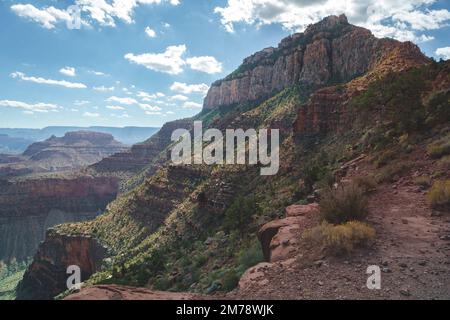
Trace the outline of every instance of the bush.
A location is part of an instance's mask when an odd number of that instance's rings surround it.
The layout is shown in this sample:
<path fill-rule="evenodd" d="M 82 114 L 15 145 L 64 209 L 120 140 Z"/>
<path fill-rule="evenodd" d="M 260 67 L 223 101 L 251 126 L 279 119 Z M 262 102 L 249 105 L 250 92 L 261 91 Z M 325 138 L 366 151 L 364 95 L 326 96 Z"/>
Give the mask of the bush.
<path fill-rule="evenodd" d="M 427 148 L 427 152 L 430 156 L 431 157 L 437 159 L 450 154 L 450 136 L 448 136 L 434 143 L 430 144 Z"/>
<path fill-rule="evenodd" d="M 254 245 L 247 249 L 244 249 L 240 251 L 238 255 L 239 269 L 243 271 L 244 271 L 253 266 L 263 261 L 264 261 L 263 251 L 262 250 L 260 242 L 256 240 Z"/>
<path fill-rule="evenodd" d="M 237 286 L 239 282 L 239 277 L 238 273 L 234 270 L 230 270 L 225 273 L 225 274 L 222 281 L 223 284 L 222 289 L 225 291 L 230 291 L 237 287 Z"/>
<path fill-rule="evenodd" d="M 339 187 L 338 189 L 328 189 L 325 193 L 321 195 L 320 206 L 320 212 L 325 220 L 331 223 L 341 223 L 353 220 L 362 220 L 368 215 L 367 201 L 363 189 L 354 183 L 350 183 L 349 185 Z"/>
<path fill-rule="evenodd" d="M 366 193 L 373 191 L 377 188 L 377 183 L 375 177 L 370 175 L 371 176 L 360 176 L 353 179 L 353 183 L 360 188 Z"/>
<path fill-rule="evenodd" d="M 392 182 L 394 182 L 396 177 L 400 176 L 408 171 L 410 167 L 410 163 L 400 162 L 396 162 L 398 163 L 393 163 L 385 167 L 381 170 L 379 172 L 376 176 L 376 179 L 377 183 Z"/>
<path fill-rule="evenodd" d="M 227 210 L 226 209 L 225 215 L 224 228 L 228 231 L 239 230 L 241 231 L 245 229 L 251 221 L 253 215 L 259 211 L 258 206 L 254 197 L 247 197 L 239 196 Z"/>
<path fill-rule="evenodd" d="M 431 205 L 436 208 L 445 208 L 450 207 L 450 180 L 446 180 L 444 181 L 438 181 L 434 183 L 431 189 L 428 194 L 428 199 Z"/>
<path fill-rule="evenodd" d="M 372 241 L 375 236 L 375 230 L 366 224 L 358 221 L 351 221 L 341 225 L 334 225 L 324 222 L 318 226 L 306 231 L 303 235 L 303 239 L 308 243 L 314 246 L 320 246 L 324 248 L 333 255 L 351 254 L 357 247 L 365 247 Z"/>

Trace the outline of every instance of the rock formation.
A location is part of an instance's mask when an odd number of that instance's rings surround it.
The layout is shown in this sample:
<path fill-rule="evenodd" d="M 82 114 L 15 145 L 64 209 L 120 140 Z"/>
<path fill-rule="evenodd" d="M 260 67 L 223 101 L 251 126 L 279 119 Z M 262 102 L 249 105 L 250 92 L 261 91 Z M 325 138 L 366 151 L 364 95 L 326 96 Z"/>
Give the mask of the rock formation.
<path fill-rule="evenodd" d="M 217 107 L 262 100 L 285 88 L 295 85 L 299 85 L 308 88 L 318 88 L 325 85 L 347 82 L 366 73 L 380 63 L 386 64 L 387 59 L 394 51 L 403 51 L 402 58 L 410 56 L 420 62 L 429 61 L 420 52 L 418 47 L 409 42 L 403 43 L 389 39 L 379 39 L 373 36 L 369 30 L 349 24 L 345 15 L 328 17 L 318 23 L 307 28 L 304 33 L 296 33 L 282 40 L 277 48 L 267 48 L 245 59 L 241 66 L 234 72 L 223 80 L 216 81 L 211 87 L 204 101 L 204 109 L 212 109 Z M 390 65 L 401 66 L 397 60 Z"/>
<path fill-rule="evenodd" d="M 39 244 L 44 238 L 45 231 L 49 228 L 62 223 L 80 221 L 91 219 L 97 215 L 116 197 L 118 190 L 118 179 L 105 177 L 80 177 L 71 179 L 30 179 L 12 182 L 0 180 L 0 260 L 9 261 L 13 259 L 21 261 L 33 256 Z"/>
<path fill-rule="evenodd" d="M 25 300 L 36 299 L 51 299 L 58 294 L 68 289 L 66 285 L 66 281 L 68 277 L 67 268 L 72 265 L 80 267 L 81 273 L 81 280 L 84 281 L 92 274 L 100 269 L 101 264 L 107 249 L 98 244 L 96 240 L 85 236 L 71 236 L 58 234 L 49 230 L 47 234 L 45 244 L 40 247 L 34 258 L 33 262 L 25 274 L 23 279 L 19 284 L 17 290 L 17 298 Z"/>

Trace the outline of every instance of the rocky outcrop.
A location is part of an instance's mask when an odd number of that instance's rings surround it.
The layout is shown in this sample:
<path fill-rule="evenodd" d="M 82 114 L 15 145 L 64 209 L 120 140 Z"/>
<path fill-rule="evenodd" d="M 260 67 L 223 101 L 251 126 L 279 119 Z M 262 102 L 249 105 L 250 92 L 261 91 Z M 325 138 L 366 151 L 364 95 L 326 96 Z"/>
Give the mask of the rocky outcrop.
<path fill-rule="evenodd" d="M 46 236 L 46 241 L 43 242 L 34 258 L 33 262 L 27 270 L 22 280 L 17 287 L 17 299 L 22 300 L 47 299 L 51 299 L 61 292 L 67 290 L 67 279 L 70 275 L 66 274 L 68 266 L 78 266 L 81 271 L 81 280 L 83 281 L 89 278 L 89 276 L 100 269 L 103 260 L 106 254 L 107 250 L 94 239 L 86 236 L 71 236 L 58 233 L 50 229 Z"/>
<path fill-rule="evenodd" d="M 83 221 L 93 218 L 103 211 L 108 203 L 115 199 L 118 191 L 118 179 L 109 177 L 80 177 L 69 179 L 32 179 L 12 182 L 0 180 L 0 260 L 8 261 L 12 259 L 24 260 L 34 255 L 38 245 L 43 239 L 47 229 L 55 225 L 67 222 Z"/>
<path fill-rule="evenodd" d="M 390 55 L 400 50 L 404 59 L 414 59 L 420 62 L 429 61 L 421 53 L 418 47 L 409 42 L 403 43 L 389 39 L 379 39 L 373 36 L 369 30 L 349 24 L 345 15 L 328 17 L 316 24 L 309 26 L 304 33 L 297 33 L 282 40 L 277 48 L 267 48 L 245 59 L 241 66 L 234 72 L 224 79 L 216 82 L 212 85 L 204 101 L 204 109 L 212 109 L 217 107 L 261 100 L 270 96 L 283 89 L 297 84 L 305 87 L 316 88 L 334 83 L 347 82 L 366 73 L 381 63 L 385 64 L 389 63 L 389 68 L 401 66 L 397 60 L 393 63 L 389 62 Z"/>
<path fill-rule="evenodd" d="M 127 151 L 114 154 L 92 165 L 91 167 L 98 172 L 130 172 L 135 173 L 152 164 L 161 153 L 171 142 L 171 136 L 173 131 L 177 129 L 190 129 L 192 125 L 192 121 L 188 119 L 184 120 L 179 120 L 166 123 L 156 134 L 146 141 L 140 144 L 133 145 L 131 149 Z M 167 155 L 161 155 L 162 161 L 167 159 Z"/>
<path fill-rule="evenodd" d="M 145 288 L 141 288 L 113 285 L 98 285 L 84 288 L 79 292 L 68 296 L 63 300 L 199 300 L 202 298 L 198 295 L 187 293 L 166 292 L 155 291 Z"/>
<path fill-rule="evenodd" d="M 269 262 L 273 262 L 286 260 L 294 256 L 300 239 L 301 232 L 310 226 L 311 226 L 317 216 L 318 210 L 318 205 L 314 203 L 307 205 L 293 205 L 286 208 L 286 218 L 275 220 L 264 225 L 259 231 L 258 235 L 262 248 L 265 260 Z"/>

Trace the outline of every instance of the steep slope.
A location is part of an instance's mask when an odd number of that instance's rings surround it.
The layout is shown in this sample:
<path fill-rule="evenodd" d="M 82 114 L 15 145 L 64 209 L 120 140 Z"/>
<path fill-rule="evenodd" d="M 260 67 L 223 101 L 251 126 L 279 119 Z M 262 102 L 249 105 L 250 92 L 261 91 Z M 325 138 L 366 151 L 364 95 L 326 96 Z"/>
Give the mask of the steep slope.
<path fill-rule="evenodd" d="M 48 246 L 54 236 L 72 236 L 93 238 L 108 249 L 108 262 L 89 279 L 88 283 L 110 283 L 152 287 L 156 289 L 210 293 L 222 288 L 227 291 L 233 289 L 245 270 L 264 259 L 257 235 L 260 226 L 282 215 L 286 206 L 298 202 L 303 203 L 315 199 L 317 186 L 339 182 L 338 169 L 345 163 L 365 153 L 376 155 L 397 144 L 402 135 L 413 147 L 419 142 L 406 139 L 411 135 L 422 141 L 435 137 L 448 122 L 448 86 L 440 83 L 448 78 L 448 64 L 431 63 L 413 44 L 374 38 L 369 31 L 349 25 L 344 17 L 329 17 L 319 24 L 312 26 L 303 34 L 292 36 L 314 46 L 308 51 L 323 55 L 323 59 L 304 58 L 300 69 L 288 68 L 283 72 L 268 71 L 271 78 L 284 72 L 290 80 L 276 88 L 260 89 L 265 77 L 254 75 L 258 82 L 233 78 L 239 75 L 247 75 L 251 72 L 242 68 L 212 87 L 205 101 L 205 109 L 198 115 L 181 123 L 169 123 L 159 134 L 148 141 L 149 147 L 142 146 L 144 158 L 137 151 L 110 158 L 93 168 L 114 163 L 113 170 L 131 170 L 124 164 L 134 161 L 134 154 L 141 162 L 139 169 L 146 169 L 144 162 L 151 161 L 145 181 L 110 204 L 104 214 L 89 223 L 68 224 L 57 227 L 52 236 L 41 247 Z M 165 161 L 170 150 L 170 130 L 181 127 L 191 128 L 193 120 L 202 120 L 205 128 L 264 128 L 281 129 L 281 167 L 277 176 L 261 177 L 258 166 L 226 165 L 222 166 L 197 165 L 176 167 Z M 61 283 L 50 285 L 40 280 L 50 277 L 60 279 L 60 274 L 47 272 L 52 269 L 61 272 L 67 267 L 56 260 L 37 255 L 20 286 L 19 297 L 29 298 L 32 291 L 37 292 L 32 298 L 47 297 L 61 287 Z M 339 57 L 347 57 L 340 62 L 319 48 L 327 42 L 340 43 L 347 37 L 359 40 L 345 42 Z M 252 71 L 272 67 L 276 62 L 252 57 L 257 62 Z M 409 107 L 413 112 L 399 119 L 398 111 Z M 276 53 L 285 59 L 293 51 L 279 49 Z M 323 69 L 315 64 L 318 60 L 335 67 Z M 56 264 L 50 268 L 43 266 L 49 261 Z M 366 49 L 361 51 L 361 43 L 367 43 Z M 226 91 L 233 86 L 237 91 Z M 59 246 L 54 251 L 67 249 Z M 428 132 L 418 130 L 425 127 Z"/>
<path fill-rule="evenodd" d="M 204 105 L 205 109 L 209 109 L 243 103 L 260 101 L 267 98 L 280 91 L 295 84 L 314 89 L 327 84 L 344 83 L 375 69 L 379 69 L 378 65 L 385 64 L 395 51 L 404 51 L 399 56 L 407 61 L 403 62 L 390 60 L 389 70 L 399 69 L 411 66 L 411 62 L 421 64 L 429 60 L 421 54 L 419 49 L 410 43 L 402 43 L 389 39 L 378 39 L 371 34 L 369 30 L 348 24 L 347 17 L 343 16 L 331 16 L 316 24 L 309 26 L 304 33 L 298 33 L 282 40 L 277 48 L 267 48 L 247 58 L 237 70 L 227 77 L 214 83 L 206 96 Z"/>

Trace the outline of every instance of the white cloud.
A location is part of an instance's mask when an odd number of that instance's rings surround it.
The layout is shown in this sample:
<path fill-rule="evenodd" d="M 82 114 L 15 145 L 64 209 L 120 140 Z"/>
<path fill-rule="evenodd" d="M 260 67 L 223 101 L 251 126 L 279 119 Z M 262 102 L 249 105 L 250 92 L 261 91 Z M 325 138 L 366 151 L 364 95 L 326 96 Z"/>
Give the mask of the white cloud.
<path fill-rule="evenodd" d="M 46 103 L 41 103 L 31 104 L 19 101 L 4 100 L 0 100 L 0 106 L 3 107 L 8 107 L 13 108 L 22 109 L 28 112 L 28 114 L 36 112 L 45 113 L 49 112 L 50 111 L 56 111 L 60 108 L 58 105 Z"/>
<path fill-rule="evenodd" d="M 221 16 L 221 22 L 228 32 L 234 32 L 236 24 L 240 23 L 258 26 L 277 23 L 290 30 L 303 31 L 308 25 L 316 22 L 329 15 L 345 13 L 351 23 L 368 28 L 378 37 L 392 36 L 400 40 L 425 41 L 432 38 L 420 32 L 441 28 L 450 21 L 450 13 L 447 9 L 435 10 L 430 8 L 437 0 L 385 0 L 381 1 L 363 0 L 349 0 L 345 1 L 325 0 L 228 0 L 224 7 L 216 7 L 214 11 Z"/>
<path fill-rule="evenodd" d="M 161 108 L 157 106 L 153 106 L 148 104 L 138 104 L 139 106 L 142 110 L 150 111 L 154 112 L 152 111 L 159 111 L 163 110 Z"/>
<path fill-rule="evenodd" d="M 180 4 L 179 0 L 116 0 L 112 1 L 100 0 L 76 0 L 75 4 L 79 6 L 89 21 L 94 21 L 103 26 L 116 27 L 116 19 L 128 23 L 133 23 L 133 15 L 136 8 L 141 5 L 168 3 L 174 6 Z M 37 8 L 31 4 L 16 4 L 11 6 L 12 11 L 19 16 L 38 23 L 43 27 L 47 29 L 51 29 L 55 28 L 56 24 L 63 22 L 68 22 L 73 20 L 67 9 L 58 9 L 52 6 L 48 7 L 44 7 L 41 9 Z M 82 25 L 89 26 L 88 22 L 83 20 Z"/>
<path fill-rule="evenodd" d="M 85 117 L 95 118 L 100 116 L 100 114 L 98 113 L 84 112 L 83 115 Z"/>
<path fill-rule="evenodd" d="M 68 88 L 82 89 L 87 87 L 85 84 L 81 83 L 77 83 L 65 81 L 57 80 L 47 79 L 40 77 L 30 77 L 21 72 L 15 72 L 10 75 L 13 78 L 17 78 L 24 81 L 35 82 L 33 83 L 52 85 L 62 86 Z"/>
<path fill-rule="evenodd" d="M 172 111 L 167 111 L 166 114 L 176 114 Z"/>
<path fill-rule="evenodd" d="M 182 67 L 184 66 L 185 62 L 181 56 L 186 52 L 186 45 L 180 45 L 178 46 L 171 46 L 167 47 L 166 51 L 162 53 L 147 53 L 139 55 L 135 55 L 131 53 L 126 54 L 125 57 L 126 59 L 139 65 L 142 65 L 149 69 L 174 75 L 179 74 L 183 71 Z"/>
<path fill-rule="evenodd" d="M 93 90 L 101 92 L 108 92 L 116 90 L 114 86 L 110 87 L 101 86 L 99 87 L 93 87 Z"/>
<path fill-rule="evenodd" d="M 149 102 L 158 98 L 166 97 L 165 96 L 165 94 L 160 92 L 157 92 L 153 94 L 151 94 L 147 92 L 143 91 L 139 91 L 137 95 L 140 99 L 144 101 Z"/>
<path fill-rule="evenodd" d="M 173 46 L 169 46 L 163 53 L 145 53 L 136 55 L 132 53 L 127 53 L 124 57 L 129 61 L 145 67 L 151 70 L 175 75 L 182 73 L 184 65 L 188 65 L 191 69 L 212 74 L 213 73 L 222 72 L 222 64 L 213 57 L 209 56 L 193 57 L 187 58 L 185 61 L 184 56 L 187 50 L 186 45 Z"/>
<path fill-rule="evenodd" d="M 169 98 L 169 99 L 173 101 L 173 100 L 182 101 L 186 101 L 190 99 L 186 96 L 179 94 L 177 95 L 175 95 Z"/>
<path fill-rule="evenodd" d="M 90 103 L 90 101 L 84 100 L 76 100 L 74 103 L 75 106 L 81 106 L 86 105 Z"/>
<path fill-rule="evenodd" d="M 129 97 L 123 97 L 125 98 L 113 96 L 105 100 L 108 102 L 115 102 L 120 104 L 127 105 L 138 104 L 137 100 L 134 99 Z"/>
<path fill-rule="evenodd" d="M 156 110 L 156 112 L 152 111 L 146 111 L 145 114 L 148 115 L 162 115 L 162 113 L 161 112 L 157 112 Z"/>
<path fill-rule="evenodd" d="M 450 59 L 450 47 L 441 47 L 443 48 L 438 48 L 435 53 L 437 53 L 435 54 L 442 57 L 446 60 Z"/>
<path fill-rule="evenodd" d="M 125 108 L 120 106 L 106 106 L 107 109 L 114 110 L 125 110 Z"/>
<path fill-rule="evenodd" d="M 185 83 L 177 82 L 175 82 L 171 85 L 170 90 L 177 92 L 183 93 L 184 94 L 199 93 L 204 95 L 208 92 L 209 88 L 209 86 L 208 85 L 203 83 L 199 84 L 193 84 L 189 85 Z"/>
<path fill-rule="evenodd" d="M 155 30 L 151 29 L 150 27 L 146 27 L 145 32 L 147 35 L 147 36 L 151 38 L 155 38 L 156 37 L 156 33 Z"/>
<path fill-rule="evenodd" d="M 16 4 L 11 6 L 11 10 L 20 17 L 28 19 L 38 23 L 43 27 L 47 29 L 53 29 L 57 23 L 64 22 L 72 21 L 70 14 L 64 10 L 61 10 L 51 6 L 41 10 L 37 8 L 30 4 Z"/>
<path fill-rule="evenodd" d="M 202 108 L 202 105 L 198 103 L 188 101 L 183 104 L 183 108 L 188 109 L 197 109 Z"/>
<path fill-rule="evenodd" d="M 107 76 L 107 74 L 103 72 L 93 70 L 89 70 L 88 73 L 91 74 L 98 76 Z"/>
<path fill-rule="evenodd" d="M 76 76 L 76 69 L 72 67 L 67 67 L 67 66 L 65 67 L 60 69 L 59 72 L 62 74 L 67 76 L 72 77 Z"/>
<path fill-rule="evenodd" d="M 210 74 L 218 73 L 222 72 L 222 64 L 215 59 L 214 57 L 210 56 L 202 56 L 198 57 L 187 58 L 186 62 L 191 68 L 191 69 L 204 72 Z"/>

